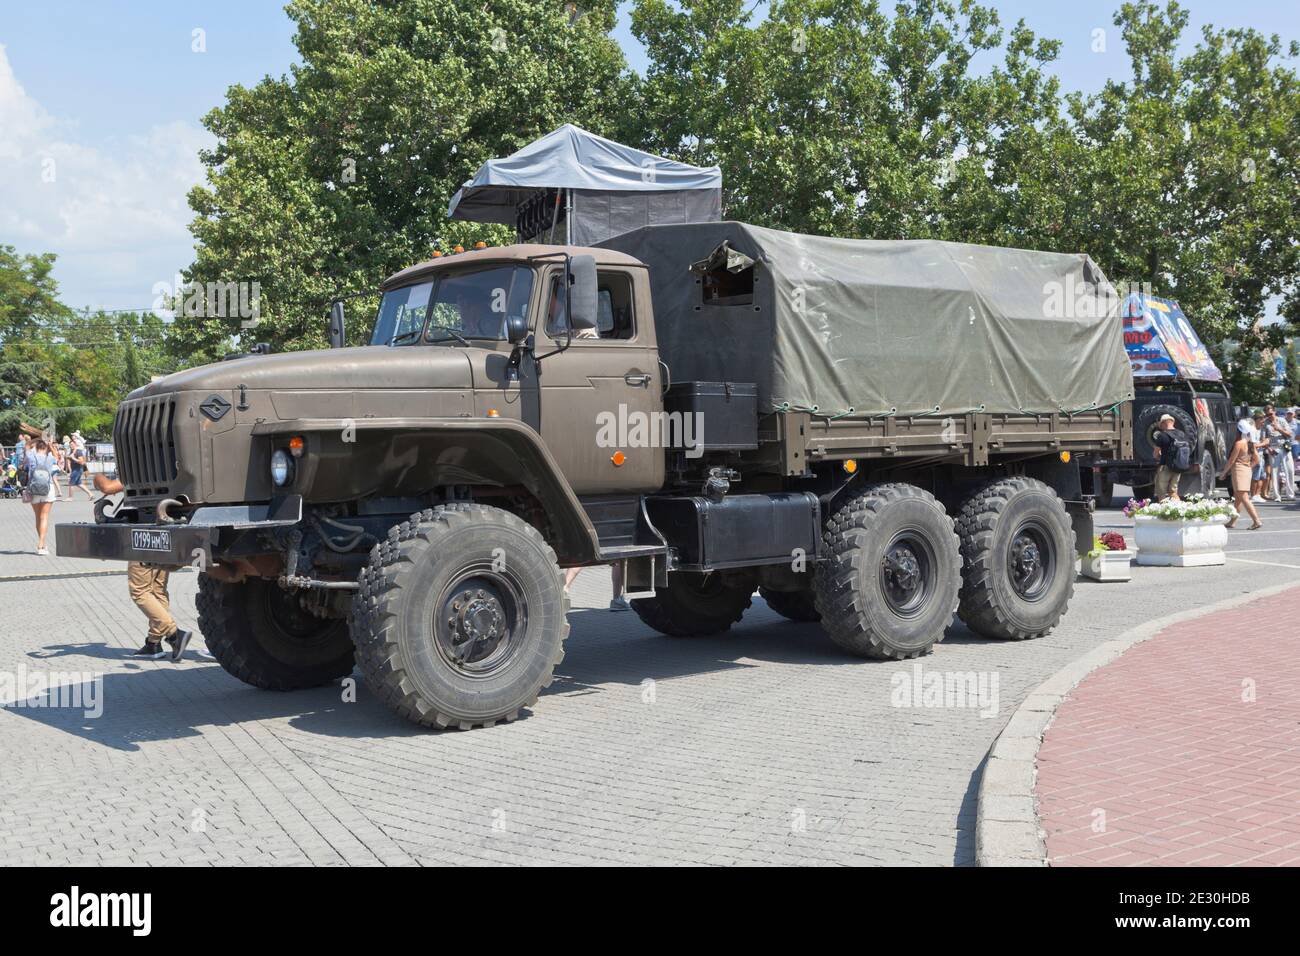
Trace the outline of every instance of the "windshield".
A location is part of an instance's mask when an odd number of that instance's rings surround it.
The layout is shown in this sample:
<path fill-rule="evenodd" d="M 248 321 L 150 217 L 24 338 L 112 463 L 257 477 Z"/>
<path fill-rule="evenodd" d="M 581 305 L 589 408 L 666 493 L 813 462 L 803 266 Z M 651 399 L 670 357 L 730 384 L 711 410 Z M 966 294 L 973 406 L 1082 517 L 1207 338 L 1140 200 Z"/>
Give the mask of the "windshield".
<path fill-rule="evenodd" d="M 430 281 L 389 291 L 382 297 L 371 344 L 411 344 L 423 338 L 431 342 L 476 338 L 502 341 L 507 339 L 506 317 L 510 315 L 526 316 L 533 280 L 533 269 L 520 265 L 502 265 L 467 271 L 443 273 Z"/>

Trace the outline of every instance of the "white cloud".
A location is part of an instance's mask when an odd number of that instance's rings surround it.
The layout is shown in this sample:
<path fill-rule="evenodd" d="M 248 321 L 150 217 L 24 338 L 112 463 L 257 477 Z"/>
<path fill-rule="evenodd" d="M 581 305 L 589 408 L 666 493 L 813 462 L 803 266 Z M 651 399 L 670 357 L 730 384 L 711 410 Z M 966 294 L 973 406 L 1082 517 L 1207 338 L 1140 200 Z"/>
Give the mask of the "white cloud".
<path fill-rule="evenodd" d="M 23 253 L 54 252 L 59 256 L 54 270 L 62 299 L 71 306 L 133 307 L 150 305 L 154 283 L 172 280 L 176 271 L 193 261 L 193 241 L 186 228 L 193 215 L 186 202 L 187 190 L 204 179 L 198 149 L 212 146 L 212 137 L 197 124 L 180 121 L 160 122 L 143 131 L 129 131 L 100 147 L 78 142 L 74 123 L 51 115 L 23 89 L 12 70 L 4 46 L 0 44 L 0 242 L 16 246 Z"/>

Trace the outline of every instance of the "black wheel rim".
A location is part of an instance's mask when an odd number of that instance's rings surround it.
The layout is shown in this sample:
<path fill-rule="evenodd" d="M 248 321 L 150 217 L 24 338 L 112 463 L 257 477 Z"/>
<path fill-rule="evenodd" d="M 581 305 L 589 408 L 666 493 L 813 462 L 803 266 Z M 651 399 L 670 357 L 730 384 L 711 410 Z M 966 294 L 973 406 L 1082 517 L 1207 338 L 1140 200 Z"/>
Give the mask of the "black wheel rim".
<path fill-rule="evenodd" d="M 934 571 L 937 564 L 932 546 L 923 534 L 914 530 L 904 530 L 895 535 L 883 552 L 879 570 L 881 592 L 890 611 L 900 618 L 909 619 L 917 617 L 925 611 L 935 590 Z"/>
<path fill-rule="evenodd" d="M 290 643 L 303 648 L 317 647 L 331 642 L 333 638 L 330 632 L 335 621 L 312 614 L 303 604 L 303 596 L 296 590 L 288 590 L 270 581 L 262 584 L 262 600 L 266 613 L 265 617 L 276 633 Z"/>
<path fill-rule="evenodd" d="M 509 664 L 518 651 L 526 625 L 526 605 L 521 584 L 510 574 L 487 565 L 475 565 L 462 570 L 444 590 L 435 606 L 433 626 L 436 650 L 447 665 L 464 675 L 479 678 L 489 677 Z"/>
<path fill-rule="evenodd" d="M 1031 602 L 1043 599 L 1055 576 L 1056 556 L 1050 533 L 1043 525 L 1036 521 L 1030 521 L 1022 525 L 1012 536 L 1008 546 L 1007 563 L 1008 574 L 1014 591 L 1024 600 Z"/>

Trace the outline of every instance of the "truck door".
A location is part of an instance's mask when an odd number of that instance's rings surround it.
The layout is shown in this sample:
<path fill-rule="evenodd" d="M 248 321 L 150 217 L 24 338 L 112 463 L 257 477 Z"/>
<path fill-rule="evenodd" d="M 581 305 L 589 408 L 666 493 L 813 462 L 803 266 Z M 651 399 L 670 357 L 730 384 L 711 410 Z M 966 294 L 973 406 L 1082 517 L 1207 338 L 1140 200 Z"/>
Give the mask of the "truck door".
<path fill-rule="evenodd" d="M 665 452 L 660 432 L 663 386 L 653 334 L 645 328 L 653 316 L 637 314 L 634 278 L 629 270 L 611 267 L 598 269 L 598 334 L 574 335 L 568 349 L 541 360 L 538 371 L 541 435 L 576 494 L 658 491 L 663 484 Z M 547 270 L 542 313 L 537 324 L 537 353 L 552 351 L 565 343 L 563 268 Z"/>

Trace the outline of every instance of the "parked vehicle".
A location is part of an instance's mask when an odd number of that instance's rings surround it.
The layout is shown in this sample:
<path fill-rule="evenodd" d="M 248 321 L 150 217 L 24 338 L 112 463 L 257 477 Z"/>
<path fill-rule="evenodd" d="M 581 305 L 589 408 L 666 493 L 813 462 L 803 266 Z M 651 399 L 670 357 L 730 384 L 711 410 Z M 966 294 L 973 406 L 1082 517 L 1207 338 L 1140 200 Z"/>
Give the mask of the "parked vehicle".
<path fill-rule="evenodd" d="M 1123 319 L 1125 342 L 1137 388 L 1133 405 L 1132 457 L 1119 458 L 1098 457 L 1084 462 L 1083 488 L 1106 504 L 1111 502 L 1116 484 L 1129 485 L 1139 499 L 1151 497 L 1158 461 L 1153 437 L 1163 416 L 1169 414 L 1191 443 L 1193 467 L 1179 479 L 1179 495 L 1199 494 L 1210 497 L 1218 483 L 1216 476 L 1235 440 L 1237 415 L 1221 374 L 1175 301 L 1136 293 L 1124 302 Z"/>
<path fill-rule="evenodd" d="M 900 660 L 929 652 L 956 614 L 980 635 L 1033 639 L 1055 627 L 1072 596 L 1075 552 L 1092 546 L 1092 524 L 1073 454 L 1129 455 L 1131 379 L 1118 330 L 1100 319 L 1044 317 L 1041 289 L 1058 281 L 1099 292 L 1106 280 L 1086 257 L 929 242 L 854 242 L 777 233 L 731 222 L 647 227 L 592 248 L 518 244 L 431 259 L 385 281 L 370 347 L 249 356 L 174 374 L 130 394 L 113 424 L 126 500 L 98 523 L 58 525 L 59 554 L 200 566 L 198 618 L 209 648 L 226 670 L 256 687 L 286 690 L 332 681 L 359 667 L 373 690 L 397 712 L 425 726 L 471 728 L 515 719 L 551 680 L 569 627 L 561 567 L 621 563 L 637 615 L 669 637 L 719 634 L 741 619 L 756 589 L 780 615 L 821 623 L 835 643 L 854 655 Z M 342 345 L 344 316 L 336 304 L 330 341 Z"/>

